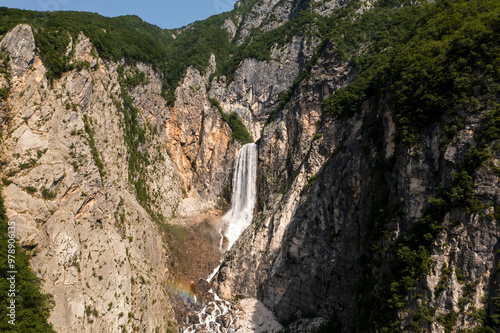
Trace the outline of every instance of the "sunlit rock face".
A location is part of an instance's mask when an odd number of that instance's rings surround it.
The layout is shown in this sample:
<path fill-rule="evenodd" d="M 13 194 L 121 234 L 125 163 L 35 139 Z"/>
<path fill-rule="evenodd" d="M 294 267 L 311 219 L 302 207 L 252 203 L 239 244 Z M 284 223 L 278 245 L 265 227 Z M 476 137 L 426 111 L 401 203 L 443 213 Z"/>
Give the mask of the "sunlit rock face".
<path fill-rule="evenodd" d="M 347 333 L 356 330 L 361 283 L 368 276 L 377 288 L 391 267 L 391 256 L 383 251 L 376 266 L 366 265 L 366 256 L 392 243 L 423 216 L 430 203 L 464 166 L 470 147 L 478 145 L 476 134 L 483 128 L 488 109 L 463 114 L 464 124 L 444 146 L 441 141 L 451 129 L 435 123 L 420 134 L 421 145 L 411 148 L 400 145 L 390 90 L 365 100 L 358 112 L 348 117 L 322 117 L 321 102 L 356 79 L 358 69 L 338 57 L 335 43 L 326 43 L 310 72 L 295 87 L 287 104 L 268 122 L 269 116 L 281 102 L 280 94 L 290 88 L 322 41 L 318 36 L 294 36 L 282 45 L 273 46 L 269 60 L 243 59 L 232 78 L 214 76 L 219 66 L 214 55 L 205 71 L 189 67 L 177 86 L 175 106 L 167 107 L 162 96 L 162 76 L 148 64 L 103 60 L 83 32 L 67 46 L 71 63 L 88 62 L 82 69 L 68 71 L 51 83 L 29 25 L 19 25 L 3 37 L 0 46 L 10 53 L 9 74 L 0 73 L 0 88 L 9 88 L 8 98 L 0 100 L 0 141 L 2 148 L 0 175 L 9 219 L 16 222 L 19 244 L 32 252 L 32 270 L 44 281 L 43 290 L 54 295 L 55 306 L 50 319 L 57 332 L 161 332 L 181 328 L 190 332 L 197 329 L 256 331 L 261 328 L 271 331 L 281 329 L 274 316 L 292 332 L 312 332 L 326 325 Z M 474 170 L 473 192 L 482 205 L 479 213 L 468 214 L 456 207 L 446 213 L 441 231 L 430 247 L 431 268 L 414 290 L 427 298 L 426 306 L 435 311 L 427 329 L 436 333 L 444 330 L 437 318 L 459 312 L 456 327 L 472 329 L 481 324 L 476 315 L 491 308 L 491 298 L 498 286 L 496 274 L 500 189 L 498 171 L 482 165 Z M 222 26 L 234 44 L 243 45 L 254 29 L 270 31 L 284 25 L 305 4 L 320 15 L 330 15 L 346 1 L 264 1 L 256 1 L 248 13 L 225 21 Z M 236 112 L 255 140 L 255 173 L 245 185 L 255 184 L 255 203 L 245 207 L 245 223 L 232 235 L 232 219 L 221 218 L 232 208 L 236 187 L 238 153 L 243 149 L 211 100 L 216 98 L 225 113 Z M 131 156 L 128 145 L 119 72 L 131 73 L 137 69 L 146 76 L 142 83 L 125 89 L 137 111 L 137 122 L 145 131 L 145 139 L 137 149 L 148 161 L 141 170 L 142 188 L 134 183 L 139 175 L 130 175 Z M 219 268 L 197 297 L 187 317 L 176 315 L 177 280 L 181 275 L 189 288 L 208 276 L 224 254 L 219 250 L 228 248 Z M 384 226 L 385 232 L 376 246 L 367 248 L 378 214 L 384 215 L 389 208 L 398 212 Z M 410 325 L 408 313 L 420 311 L 421 299 L 409 297 L 407 310 L 398 313 L 402 327 Z M 203 263 L 191 270 L 180 264 L 185 253 Z M 498 150 L 492 150 L 488 165 L 500 166 Z M 368 12 L 376 3 L 368 1 L 362 3 L 357 13 Z M 381 208 L 377 203 L 386 197 L 394 206 Z M 201 235 L 211 244 L 202 244 Z"/>
<path fill-rule="evenodd" d="M 2 176 L 9 181 L 3 188 L 9 220 L 15 221 L 20 245 L 33 251 L 32 269 L 44 281 L 43 288 L 54 296 L 55 305 L 50 320 L 57 332 L 122 332 L 121 326 L 132 328 L 139 319 L 145 331 L 151 332 L 158 328 L 165 330 L 174 317 L 169 298 L 163 285 L 169 275 L 169 254 L 155 223 L 137 200 L 129 185 L 127 148 L 125 144 L 121 113 L 114 107 L 114 101 L 119 100 L 118 64 L 106 61 L 91 54 L 93 47 L 83 33 L 71 43 L 75 51 L 73 61 L 88 61 L 92 67 L 70 72 L 50 84 L 46 77 L 46 69 L 36 52 L 32 30 L 29 26 L 20 25 L 6 35 L 0 45 L 10 53 L 10 95 L 5 107 L 9 120 L 2 137 Z M 182 198 L 180 176 L 167 153 L 165 136 L 158 135 L 149 139 L 146 149 L 152 159 L 158 159 L 155 167 L 148 170 L 148 186 L 161 203 L 160 213 L 170 216 Z M 154 124 L 165 111 L 160 93 L 162 79 L 146 65 L 141 67 L 150 82 L 130 92 L 146 122 Z M 92 128 L 94 145 L 104 166 L 101 174 L 93 155 L 86 123 Z"/>

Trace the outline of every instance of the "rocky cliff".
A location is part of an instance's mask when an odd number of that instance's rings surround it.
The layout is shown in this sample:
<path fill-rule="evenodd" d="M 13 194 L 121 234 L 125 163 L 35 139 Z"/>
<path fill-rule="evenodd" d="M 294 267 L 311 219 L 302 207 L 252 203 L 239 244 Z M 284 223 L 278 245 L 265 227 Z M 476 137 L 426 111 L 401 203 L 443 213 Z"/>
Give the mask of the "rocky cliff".
<path fill-rule="evenodd" d="M 194 71 L 188 72 L 183 84 L 177 89 L 178 107 L 167 110 L 161 94 L 161 76 L 144 63 L 133 67 L 100 59 L 88 39 L 82 34 L 68 46 L 68 54 L 72 54 L 71 63 L 85 65 L 51 82 L 45 77 L 46 69 L 37 52 L 32 27 L 20 24 L 3 38 L 0 46 L 10 58 L 2 81 L 9 94 L 3 105 L 2 173 L 8 218 L 16 223 L 20 245 L 32 253 L 32 268 L 44 281 L 44 290 L 54 295 L 55 305 L 50 319 L 57 332 L 78 331 L 119 332 L 122 328 L 152 332 L 156 329 L 163 331 L 176 325 L 166 285 L 173 280 L 172 264 L 176 261 L 155 220 L 155 216 L 174 217 L 180 211 L 192 212 L 215 207 L 238 146 L 231 138 L 230 130 L 218 113 L 198 91 L 206 80 Z M 128 141 L 140 139 L 131 137 L 127 120 L 144 129 L 144 138 L 133 155 Z M 126 119 L 126 93 L 137 113 L 137 119 Z M 143 79 L 140 84 L 129 86 L 124 79 L 142 73 Z M 134 173 L 130 159 L 142 159 L 141 176 Z M 180 204 L 189 194 L 189 198 L 199 198 L 200 204 Z M 147 193 L 137 193 L 143 187 Z"/>
<path fill-rule="evenodd" d="M 118 331 L 122 327 L 137 327 L 149 332 L 157 328 L 165 329 L 172 317 L 170 303 L 162 284 L 168 262 L 168 252 L 150 216 L 138 202 L 130 188 L 127 166 L 128 155 L 124 140 L 123 121 L 113 103 L 120 99 L 117 69 L 120 64 L 110 63 L 91 55 L 91 46 L 83 34 L 74 43 L 74 61 L 88 61 L 90 65 L 82 70 L 69 73 L 50 85 L 44 75 L 46 70 L 36 52 L 31 26 L 20 25 L 6 35 L 0 44 L 9 54 L 11 71 L 7 129 L 3 136 L 2 173 L 8 218 L 16 223 L 20 245 L 33 251 L 32 268 L 44 281 L 44 289 L 54 295 L 55 305 L 51 319 L 56 331 Z M 160 161 L 149 169 L 148 186 L 162 201 L 161 213 L 171 215 L 181 199 L 180 181 L 166 152 L 166 141 L 159 135 L 150 138 L 149 159 Z M 131 93 L 142 110 L 145 121 L 151 122 L 159 114 L 152 96 L 158 95 L 158 77 L 146 67 L 149 83 Z"/>
<path fill-rule="evenodd" d="M 418 149 L 395 149 L 395 120 L 385 97 L 364 102 L 360 113 L 350 119 L 326 121 L 319 129 L 321 101 L 333 91 L 349 83 L 354 72 L 352 67 L 336 59 L 328 51 L 311 72 L 313 78 L 322 77 L 326 68 L 331 68 L 327 80 L 309 79 L 298 88 L 289 104 L 274 122 L 265 128 L 259 146 L 259 207 L 254 222 L 228 254 L 218 274 L 216 285 L 220 294 L 228 297 L 234 294 L 257 297 L 276 313 L 279 320 L 287 322 L 319 315 L 332 323 L 332 330 L 353 331 L 360 315 L 357 301 L 361 296 L 359 283 L 364 277 L 374 283 L 384 275 L 391 258 L 389 253 L 380 256 L 381 266 L 367 272 L 366 253 L 387 245 L 410 228 L 411 224 L 421 218 L 439 186 L 451 183 L 452 175 L 460 169 L 465 159 L 466 148 L 476 144 L 473 133 L 478 131 L 486 113 L 466 116 L 464 128 L 457 133 L 457 139 L 444 150 L 439 148 L 439 141 L 443 136 L 443 129 L 436 125 L 422 138 L 423 146 Z M 485 207 L 474 214 L 467 214 L 462 207 L 456 207 L 446 214 L 444 221 L 445 228 L 431 246 L 432 271 L 418 286 L 419 293 L 428 295 L 428 306 L 434 309 L 435 318 L 454 312 L 458 314 L 457 327 L 472 328 L 479 324 L 473 315 L 486 306 L 485 301 L 491 294 L 495 275 L 498 229 L 494 212 L 498 210 L 499 183 L 497 174 L 490 168 L 480 168 L 475 172 L 474 191 Z M 370 233 L 375 232 L 372 220 L 378 200 L 389 200 L 399 213 L 386 227 L 385 240 L 369 246 Z M 431 320 L 431 331 L 440 331 L 444 328 Z M 411 311 L 400 316 L 408 319 L 419 307 L 414 304 Z"/>
<path fill-rule="evenodd" d="M 191 276 L 185 252 L 198 261 L 211 252 L 196 241 L 200 225 L 220 224 L 210 220 L 228 205 L 233 163 L 241 144 L 234 136 L 239 127 L 227 121 L 229 113 L 244 124 L 258 144 L 258 195 L 253 222 L 227 253 L 210 287 L 227 300 L 249 296 L 261 300 L 291 332 L 418 331 L 444 332 L 495 327 L 498 306 L 497 247 L 500 204 L 499 171 L 498 78 L 495 39 L 483 31 L 497 27 L 498 18 L 474 16 L 465 0 L 449 10 L 462 13 L 451 26 L 432 26 L 453 14 L 446 9 L 399 3 L 352 1 L 262 1 L 239 1 L 234 11 L 184 28 L 167 32 L 174 39 L 160 40 L 166 49 L 186 38 L 186 59 L 193 53 L 191 37 L 209 31 L 221 32 L 228 49 L 202 44 L 206 59 L 187 62 L 177 83 L 168 59 L 151 62 L 109 56 L 95 31 L 68 33 L 71 42 L 64 46 L 65 68 L 57 76 L 38 31 L 25 23 L 15 26 L 1 39 L 0 91 L 1 171 L 9 220 L 16 221 L 19 244 L 32 254 L 32 267 L 56 302 L 50 318 L 57 332 L 171 331 L 186 319 L 174 314 L 175 282 Z M 196 274 L 206 275 L 213 267 L 204 266 Z M 458 39 L 456 30 L 473 37 Z M 466 25 L 480 20 L 484 26 Z"/>
<path fill-rule="evenodd" d="M 495 298 L 498 291 L 496 281 L 499 197 L 497 133 L 486 142 L 481 137 L 498 111 L 487 101 L 491 96 L 479 96 L 486 104 L 471 111 L 461 106 L 419 132 L 419 145 L 401 145 L 400 112 L 395 110 L 391 90 L 365 97 L 356 113 L 325 118 L 325 98 L 357 79 L 356 67 L 339 59 L 335 44 L 327 44 L 308 76 L 294 90 L 287 104 L 263 130 L 259 143 L 259 201 L 254 222 L 225 257 L 214 284 L 219 294 L 229 297 L 234 294 L 260 298 L 293 331 L 310 331 L 321 322 L 326 330 L 347 332 L 382 329 L 392 331 L 418 331 L 422 329 L 434 332 L 477 329 L 484 326 L 496 312 Z M 492 152 L 483 163 L 473 162 L 477 146 Z"/>

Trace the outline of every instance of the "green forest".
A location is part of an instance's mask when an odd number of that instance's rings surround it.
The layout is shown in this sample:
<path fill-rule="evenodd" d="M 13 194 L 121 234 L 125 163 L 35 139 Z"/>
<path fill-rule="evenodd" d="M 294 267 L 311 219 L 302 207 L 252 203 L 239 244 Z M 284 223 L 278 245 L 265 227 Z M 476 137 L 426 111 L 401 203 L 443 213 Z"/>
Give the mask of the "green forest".
<path fill-rule="evenodd" d="M 379 2 L 377 7 L 352 23 L 342 22 L 333 35 L 339 46 L 341 55 L 357 65 L 359 72 L 357 79 L 345 88 L 338 90 L 323 102 L 324 117 L 353 115 L 367 98 L 389 91 L 399 129 L 399 141 L 409 145 L 415 145 L 418 140 L 418 133 L 440 119 L 448 111 L 464 110 L 473 112 L 490 107 L 500 92 L 498 81 L 500 74 L 500 51 L 499 22 L 500 10 L 497 2 L 493 0 L 482 0 L 478 1 L 439 1 L 435 5 L 405 6 L 392 10 Z M 366 42 L 372 44 L 370 51 L 360 56 L 354 51 Z M 339 39 L 339 33 L 345 37 Z"/>

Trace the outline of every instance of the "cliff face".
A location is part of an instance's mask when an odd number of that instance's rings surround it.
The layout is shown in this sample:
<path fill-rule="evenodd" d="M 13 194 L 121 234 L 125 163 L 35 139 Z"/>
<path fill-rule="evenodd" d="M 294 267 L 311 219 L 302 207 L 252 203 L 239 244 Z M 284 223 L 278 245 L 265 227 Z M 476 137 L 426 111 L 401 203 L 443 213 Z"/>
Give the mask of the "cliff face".
<path fill-rule="evenodd" d="M 218 99 L 225 112 L 236 112 L 241 118 L 255 140 L 260 138 L 263 126 L 273 108 L 277 106 L 279 93 L 289 88 L 311 54 L 317 44 L 316 40 L 307 40 L 303 38 L 297 38 L 292 42 L 272 50 L 272 60 L 266 61 L 259 61 L 255 59 L 247 59 L 242 62 L 235 73 L 235 80 L 228 84 L 224 78 L 214 81 L 209 94 Z"/>
<path fill-rule="evenodd" d="M 390 252 L 392 248 L 402 249 L 400 238 L 413 230 L 412 226 L 433 208 L 433 198 L 439 198 L 443 188 L 452 188 L 449 192 L 463 191 L 466 186 L 456 185 L 469 156 L 471 147 L 480 145 L 478 136 L 494 109 L 488 108 L 476 113 L 459 112 L 464 122 L 452 139 L 446 142 L 446 122 L 432 125 L 421 134 L 421 145 L 411 148 L 398 144 L 395 111 L 389 106 L 390 92 L 366 100 L 358 113 L 350 117 L 322 118 L 320 104 L 329 94 L 355 80 L 356 73 L 353 68 L 337 59 L 332 45 L 328 45 L 310 74 L 294 91 L 290 102 L 264 130 L 259 142 L 259 201 L 254 222 L 227 254 L 214 283 L 218 293 L 225 296 L 238 295 L 257 297 L 276 313 L 279 321 L 290 322 L 299 318 L 322 317 L 330 329 L 348 332 L 362 329 L 364 320 L 375 322 L 373 309 L 367 307 L 366 299 L 385 292 L 383 284 L 400 253 Z M 493 311 L 492 300 L 497 291 L 496 273 L 498 236 L 499 178 L 495 167 L 480 166 L 472 172 L 470 195 L 476 198 L 480 208 L 472 213 L 465 202 L 447 205 L 440 232 L 430 247 L 429 271 L 404 301 L 409 305 L 397 313 L 400 320 L 396 330 L 420 325 L 434 332 L 443 332 L 454 327 L 469 329 L 483 325 L 480 312 Z M 377 228 L 378 214 L 397 212 L 385 223 L 383 234 Z M 298 322 L 290 328 L 302 332 L 316 325 L 318 321 L 308 319 L 309 324 Z M 497 150 L 490 165 L 499 165 Z M 448 323 L 441 318 L 451 318 Z"/>
<path fill-rule="evenodd" d="M 187 192 L 193 191 L 209 201 L 209 205 L 215 206 L 218 197 L 220 197 L 226 184 L 228 172 L 232 170 L 232 163 L 239 147 L 239 143 L 231 140 L 231 131 L 229 127 L 222 119 L 219 111 L 210 104 L 206 90 L 209 78 L 216 66 L 214 57 L 211 57 L 211 67 L 203 77 L 196 69 L 189 68 L 180 86 L 176 91 L 176 106 L 166 113 L 165 132 L 167 139 L 167 147 L 169 152 L 184 178 Z"/>
<path fill-rule="evenodd" d="M 356 240 L 360 237 L 359 222 L 366 212 L 356 207 L 370 196 L 369 183 L 371 164 L 369 156 L 364 156 L 360 138 L 363 127 L 362 117 L 339 123 L 333 122 L 324 125 L 320 139 L 315 137 L 321 113 L 320 102 L 333 91 L 348 84 L 355 74 L 353 68 L 332 56 L 332 47 L 311 72 L 312 78 L 298 88 L 288 107 L 269 125 L 264 129 L 259 146 L 259 211 L 252 226 L 243 235 L 226 257 L 218 276 L 218 292 L 226 297 L 232 294 L 248 295 L 262 299 L 266 305 L 276 311 L 279 320 L 288 320 L 294 315 L 313 313 L 331 313 L 332 309 L 341 309 L 344 316 L 352 315 L 352 285 L 356 280 L 356 253 L 360 250 Z M 344 145 L 352 157 L 341 153 L 334 156 L 339 162 L 334 164 L 330 155 Z M 317 178 L 317 185 L 305 190 L 310 178 L 318 173 L 325 176 Z"/>
<path fill-rule="evenodd" d="M 51 319 L 57 332 L 84 332 L 92 330 L 118 332 L 121 326 L 127 327 L 138 326 L 147 331 L 166 327 L 173 316 L 171 306 L 163 284 L 167 272 L 168 254 L 152 220 L 131 192 L 128 180 L 127 155 L 121 117 L 112 102 L 118 99 L 117 65 L 90 55 L 90 42 L 82 35 L 74 43 L 74 61 L 89 61 L 91 67 L 69 73 L 49 85 L 44 75 L 46 71 L 39 57 L 34 53 L 35 45 L 31 27 L 22 24 L 5 36 L 1 45 L 9 52 L 11 73 L 7 131 L 3 134 L 2 175 L 5 184 L 4 191 L 9 219 L 16 222 L 16 230 L 21 245 L 33 252 L 32 268 L 44 281 L 44 289 L 54 295 L 55 306 Z M 163 160 L 148 170 L 149 187 L 162 201 L 162 213 L 169 216 L 180 200 L 180 181 L 166 152 L 166 140 L 159 135 L 151 138 L 148 150 L 151 159 Z M 158 76 L 149 69 L 145 68 L 150 83 L 132 93 L 148 122 L 162 111 L 154 106 L 160 100 Z M 101 175 L 93 148 L 104 166 Z M 139 283 L 143 279 L 148 283 Z"/>
<path fill-rule="evenodd" d="M 349 1 L 329 0 L 287 0 L 283 1 L 277 0 L 262 0 L 260 1 L 254 1 L 247 13 L 242 17 L 241 22 L 238 22 L 238 33 L 234 35 L 236 45 L 241 45 L 251 34 L 253 29 L 261 29 L 264 31 L 271 31 L 285 24 L 301 10 L 308 7 L 312 9 L 319 14 L 327 16 L 332 14 L 333 9 L 344 6 Z M 252 2 L 253 1 L 238 1 L 234 7 L 238 8 Z"/>
<path fill-rule="evenodd" d="M 9 219 L 16 222 L 19 244 L 33 253 L 32 268 L 44 281 L 43 290 L 54 295 L 55 305 L 51 319 L 57 332 L 93 330 L 115 332 L 124 327 L 137 327 L 148 332 L 176 325 L 166 286 L 173 280 L 172 266 L 177 259 L 151 216 L 158 214 L 168 218 L 179 216 L 185 217 L 219 206 L 223 195 L 227 197 L 234 157 L 241 145 L 231 138 L 231 130 L 208 100 L 209 94 L 220 99 L 225 112 L 237 111 L 257 139 L 268 114 L 277 101 L 277 95 L 290 85 L 313 47 L 300 38 L 273 51 L 273 61 L 245 60 L 237 71 L 236 80 L 229 87 L 215 79 L 211 90 L 207 91 L 210 76 L 216 69 L 215 58 L 211 58 L 211 65 L 203 75 L 196 69 L 189 68 L 176 91 L 176 107 L 167 108 L 161 95 L 162 77 L 149 66 L 139 63 L 135 67 L 100 58 L 92 44 L 82 33 L 68 45 L 67 54 L 76 68 L 50 83 L 47 78 L 47 70 L 37 52 L 32 30 L 28 25 L 19 25 L 3 37 L 1 44 L 10 57 L 2 78 L 2 85 L 9 90 L 9 97 L 2 102 L 2 176 Z M 137 110 L 136 125 L 145 129 L 145 139 L 137 145 L 137 151 L 146 156 L 142 178 L 135 174 L 130 159 L 139 158 L 131 152 L 130 142 L 139 139 L 130 136 L 125 93 Z M 138 178 L 145 182 L 147 205 L 142 201 L 137 190 Z M 144 72 L 141 82 L 131 85 L 126 82 Z"/>
<path fill-rule="evenodd" d="M 401 143 L 398 111 L 391 102 L 394 93 L 389 87 L 364 99 L 354 114 L 326 116 L 321 102 L 360 77 L 359 67 L 342 59 L 339 40 L 323 41 L 317 30 L 274 43 L 268 59 L 246 58 L 235 68 L 234 77 L 217 76 L 220 60 L 212 55 L 205 72 L 189 66 L 175 90 L 175 106 L 165 107 L 163 77 L 148 64 L 105 60 L 82 32 L 67 49 L 73 68 L 49 83 L 47 69 L 41 60 L 30 25 L 19 25 L 3 37 L 0 45 L 11 57 L 0 66 L 0 87 L 9 90 L 6 99 L 0 98 L 1 171 L 9 219 L 16 222 L 19 243 L 33 254 L 32 270 L 44 280 L 44 290 L 54 295 L 55 307 L 50 320 L 58 332 L 122 331 L 137 328 L 144 332 L 166 331 L 176 325 L 168 285 L 176 278 L 179 251 L 185 250 L 184 237 L 175 234 L 167 223 L 227 205 L 233 163 L 241 144 L 232 137 L 231 128 L 212 101 L 215 97 L 225 113 L 237 113 L 258 144 L 258 195 L 253 222 L 227 254 L 211 285 L 221 297 L 247 296 L 260 299 L 291 331 L 307 332 L 319 327 L 346 332 L 379 329 L 377 306 L 399 320 L 392 330 L 423 328 L 435 332 L 479 327 L 488 313 L 493 314 L 498 291 L 497 262 L 498 223 L 500 200 L 498 139 L 488 142 L 489 162 L 469 166 L 473 147 L 485 144 L 478 135 L 491 124 L 494 102 L 474 112 L 457 109 L 419 132 L 419 144 L 410 146 Z M 243 16 L 225 19 L 222 27 L 235 45 L 244 45 L 288 23 L 306 6 L 316 21 L 348 3 L 343 1 L 264 1 L 239 2 L 236 7 L 250 6 Z M 411 237 L 429 220 L 440 220 L 422 237 L 428 245 L 414 248 Z M 398 267 L 406 274 L 414 266 L 426 274 L 411 275 L 413 280 L 396 280 Z M 356 13 L 368 12 L 374 3 L 363 2 Z M 455 124 L 450 119 L 453 115 L 463 119 Z M 408 284 L 408 294 L 399 291 Z M 437 209 L 439 218 L 428 212 Z M 423 261 L 413 261 L 418 254 Z"/>
<path fill-rule="evenodd" d="M 88 39 L 82 33 L 68 48 L 68 54 L 74 54 L 71 61 L 76 64 L 87 62 L 81 69 L 72 71 L 49 83 L 46 78 L 46 70 L 36 51 L 31 26 L 19 25 L 3 38 L 1 45 L 10 55 L 9 73 L 2 76 L 3 84 L 11 91 L 2 108 L 2 176 L 9 219 L 15 222 L 20 245 L 33 252 L 32 268 L 44 281 L 44 290 L 54 295 L 55 305 L 51 318 L 57 332 L 82 331 L 121 332 L 121 327 L 131 328 L 136 327 L 147 332 L 162 331 L 176 324 L 167 292 L 167 283 L 172 280 L 171 264 L 175 260 L 157 225 L 139 201 L 129 168 L 131 156 L 127 142 L 127 123 L 123 116 L 123 84 L 119 72 L 131 75 L 137 70 L 145 74 L 142 84 L 125 88 L 138 112 L 137 123 L 145 129 L 146 140 L 138 148 L 148 161 L 142 172 L 149 200 L 147 208 L 166 217 L 176 216 L 180 206 L 189 212 L 189 203 L 181 205 L 182 198 L 187 196 L 198 197 L 197 190 L 208 203 L 191 211 L 214 207 L 225 183 L 237 146 L 231 139 L 231 132 L 216 110 L 210 108 L 199 90 L 207 81 L 193 70 L 188 73 L 182 86 L 178 88 L 178 103 L 176 108 L 167 111 L 161 94 L 161 76 L 146 65 L 138 64 L 136 69 L 99 58 Z"/>
<path fill-rule="evenodd" d="M 162 76 L 141 62 L 133 66 L 100 58 L 96 49 L 83 33 L 69 43 L 66 54 L 75 68 L 49 83 L 47 69 L 39 55 L 31 26 L 19 25 L 4 36 L 0 45 L 9 59 L 1 78 L 2 86 L 10 93 L 2 102 L 2 177 L 9 219 L 15 221 L 20 245 L 32 252 L 32 269 L 44 281 L 43 290 L 54 295 L 55 307 L 50 318 L 57 332 L 94 330 L 112 332 L 136 327 L 147 332 L 162 331 L 176 324 L 167 290 L 174 277 L 178 251 L 158 231 L 154 215 L 168 218 L 186 217 L 223 205 L 230 192 L 230 176 L 237 151 L 241 144 L 231 138 L 231 129 L 208 99 L 209 95 L 220 98 L 225 112 L 239 112 L 256 138 L 279 93 L 290 85 L 304 61 L 302 54 L 311 52 L 302 38 L 273 51 L 273 61 L 246 60 L 239 68 L 236 82 L 230 88 L 214 79 L 211 92 L 207 91 L 211 75 L 217 67 L 213 56 L 205 73 L 189 67 L 176 90 L 176 105 L 168 109 L 162 97 Z M 133 125 L 144 130 L 144 140 L 130 130 Z M 140 175 L 132 159 L 142 161 Z M 137 110 L 136 120 L 126 114 Z M 139 82 L 129 83 L 143 74 Z M 273 73 L 269 78 L 263 73 Z"/>

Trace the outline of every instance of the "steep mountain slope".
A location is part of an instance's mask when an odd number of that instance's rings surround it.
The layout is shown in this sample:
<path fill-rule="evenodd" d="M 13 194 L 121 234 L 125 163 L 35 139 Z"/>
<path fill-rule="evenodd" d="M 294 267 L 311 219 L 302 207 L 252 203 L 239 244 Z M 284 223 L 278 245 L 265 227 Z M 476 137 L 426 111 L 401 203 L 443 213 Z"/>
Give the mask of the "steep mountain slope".
<path fill-rule="evenodd" d="M 10 53 L 12 73 L 10 87 L 7 133 L 3 137 L 2 173 L 8 218 L 15 222 L 21 247 L 33 250 L 32 267 L 44 281 L 44 289 L 54 295 L 55 306 L 50 319 L 57 331 L 86 331 L 90 327 L 102 331 L 118 330 L 120 326 L 136 326 L 134 318 L 143 319 L 144 329 L 167 328 L 170 304 L 162 283 L 163 267 L 168 266 L 163 243 L 150 216 L 139 203 L 129 184 L 130 158 L 127 152 L 125 126 L 118 109 L 109 107 L 120 98 L 118 64 L 103 63 L 92 56 L 90 42 L 82 35 L 74 42 L 75 52 L 74 61 L 89 61 L 89 67 L 66 74 L 50 85 L 45 74 L 46 70 L 36 53 L 31 27 L 20 25 L 4 37 L 1 45 Z M 165 147 L 159 136 L 150 138 L 148 146 L 141 147 L 156 164 L 146 169 L 148 194 L 161 199 L 161 214 L 171 214 L 180 199 L 180 190 L 173 165 L 165 158 L 166 150 L 153 150 L 152 144 Z M 145 67 L 150 82 L 132 93 L 138 104 L 152 113 L 142 113 L 144 117 L 154 117 L 157 111 L 155 104 L 164 105 L 158 91 L 157 102 L 152 97 L 155 89 L 161 86 L 155 73 Z"/>
<path fill-rule="evenodd" d="M 3 332 L 11 332 L 14 322 L 16 331 L 42 331 L 53 333 L 54 331 L 48 322 L 50 311 L 52 307 L 51 296 L 46 294 L 41 293 L 40 281 L 31 270 L 29 256 L 18 246 L 13 241 L 15 227 L 12 222 L 9 224 L 4 203 L 3 196 L 0 196 L 0 226 L 1 230 L 0 239 L 1 248 L 0 252 L 1 272 L 0 298 L 3 300 L 8 300 L 0 311 L 0 326 Z M 15 275 L 12 269 L 15 269 Z"/>
<path fill-rule="evenodd" d="M 219 293 L 226 296 L 237 294 L 258 297 L 283 321 L 322 316 L 331 331 L 400 331 L 473 329 L 494 330 L 497 326 L 496 306 L 497 288 L 496 279 L 499 199 L 498 148 L 498 5 L 491 1 L 476 2 L 441 3 L 416 16 L 406 9 L 405 25 L 412 33 L 402 39 L 403 44 L 378 55 L 356 56 L 358 75 L 350 63 L 338 60 L 339 48 L 345 43 L 328 44 L 308 77 L 295 88 L 289 102 L 265 128 L 259 143 L 259 213 L 246 233 L 226 256 L 216 283 Z M 396 24 L 385 32 L 376 17 L 401 22 L 395 10 L 391 13 L 379 8 L 372 10 L 374 20 L 364 22 L 365 33 L 370 34 L 370 23 L 379 27 L 375 36 L 402 31 Z M 371 47 L 377 48 L 384 39 L 375 38 Z M 359 28 L 354 21 L 351 31 Z M 348 28 L 343 38 L 350 37 Z"/>
<path fill-rule="evenodd" d="M 189 224 L 220 213 L 229 203 L 232 166 L 241 144 L 256 139 L 259 153 L 258 200 L 253 223 L 227 254 L 211 286 L 228 300 L 237 296 L 254 297 L 264 302 L 291 332 L 322 331 L 453 331 L 459 329 L 491 331 L 497 329 L 497 225 L 500 204 L 498 139 L 499 36 L 498 3 L 488 0 L 412 4 L 405 1 L 307 1 L 249 0 L 237 2 L 235 10 L 172 31 L 162 30 L 132 16 L 109 19 L 95 14 L 70 12 L 42 13 L 0 8 L 1 51 L 0 88 L 1 171 L 8 218 L 16 222 L 19 244 L 31 253 L 32 268 L 56 302 L 50 320 L 57 332 L 172 331 L 186 316 L 174 315 L 175 282 L 186 276 L 192 264 L 187 256 Z"/>

